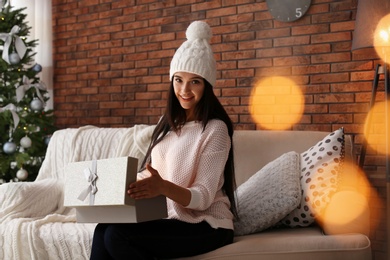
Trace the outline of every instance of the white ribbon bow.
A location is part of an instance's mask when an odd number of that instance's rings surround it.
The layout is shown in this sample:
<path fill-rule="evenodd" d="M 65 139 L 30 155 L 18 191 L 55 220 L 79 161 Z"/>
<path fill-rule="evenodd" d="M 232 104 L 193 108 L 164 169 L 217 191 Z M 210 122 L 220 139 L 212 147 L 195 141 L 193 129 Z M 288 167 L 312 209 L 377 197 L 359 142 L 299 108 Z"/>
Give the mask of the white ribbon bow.
<path fill-rule="evenodd" d="M 33 87 L 36 89 L 36 93 L 41 102 L 44 104 L 44 99 L 40 92 L 40 90 L 46 90 L 46 87 L 43 82 L 39 81 L 39 83 L 32 84 L 31 81 L 28 77 L 24 75 L 23 78 L 23 85 L 19 85 L 21 86 L 17 87 L 16 92 L 17 102 L 18 102 L 23 99 L 24 96 L 26 91 L 32 87 Z"/>
<path fill-rule="evenodd" d="M 9 1 L 7 0 L 1 0 L 0 3 L 0 9 L 2 9 L 7 5 L 9 5 Z"/>
<path fill-rule="evenodd" d="M 16 112 L 16 106 L 13 104 L 8 104 L 8 105 L 4 107 L 0 107 L 0 113 L 7 111 L 10 111 L 12 115 L 14 124 L 14 130 L 16 129 L 19 123 L 19 119 L 20 121 L 18 114 Z"/>
<path fill-rule="evenodd" d="M 83 172 L 86 179 L 89 183 L 88 187 L 79 194 L 78 199 L 82 201 L 84 201 L 89 194 L 90 196 L 90 201 L 89 205 L 94 205 L 94 203 L 95 195 L 98 190 L 96 186 L 96 179 L 98 178 L 97 173 L 97 161 L 93 159 L 92 164 L 92 169 L 86 168 Z"/>
<path fill-rule="evenodd" d="M 20 58 L 23 58 L 25 54 L 27 49 L 22 39 L 17 35 L 16 34 L 20 31 L 20 27 L 16 25 L 14 25 L 9 33 L 0 33 L 0 39 L 4 41 L 4 46 L 3 50 L 2 57 L 8 64 L 10 64 L 9 57 L 9 48 L 11 44 L 13 39 L 14 39 L 15 43 L 15 47 L 16 51 Z"/>

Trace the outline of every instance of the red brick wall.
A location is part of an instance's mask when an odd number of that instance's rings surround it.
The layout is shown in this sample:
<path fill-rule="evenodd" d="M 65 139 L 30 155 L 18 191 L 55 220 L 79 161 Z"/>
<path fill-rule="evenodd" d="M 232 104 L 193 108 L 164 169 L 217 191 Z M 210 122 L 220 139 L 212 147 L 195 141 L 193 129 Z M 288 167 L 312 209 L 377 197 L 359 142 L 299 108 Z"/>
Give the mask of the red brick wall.
<path fill-rule="evenodd" d="M 211 25 L 213 33 L 212 44 L 218 64 L 218 79 L 215 92 L 229 113 L 237 129 L 263 129 L 251 117 L 248 106 L 254 82 L 267 76 L 287 76 L 297 82 L 304 95 L 305 104 L 302 118 L 290 129 L 331 131 L 343 126 L 346 133 L 354 135 L 357 155 L 362 141 L 363 124 L 368 111 L 374 68 L 378 60 L 374 50 L 351 52 L 351 42 L 353 34 L 357 0 L 312 0 L 312 5 L 306 15 L 298 21 L 286 23 L 273 20 L 264 1 L 243 0 L 239 1 L 226 0 L 212 1 L 180 0 L 176 1 L 132 0 L 90 0 L 86 1 L 70 0 L 53 0 L 54 48 L 55 75 L 54 80 L 54 106 L 58 128 L 75 127 L 90 124 L 105 127 L 132 126 L 136 124 L 155 124 L 164 109 L 166 93 L 169 83 L 168 73 L 170 60 L 176 50 L 184 40 L 186 27 L 192 20 L 205 20 Z M 370 170 L 369 174 L 378 191 L 384 196 L 383 171 L 375 178 L 384 164 L 383 158 L 369 150 L 366 167 Z M 375 259 L 384 259 L 385 243 L 383 230 L 372 230 L 372 236 Z M 378 95 L 378 99 L 383 99 L 383 84 Z"/>

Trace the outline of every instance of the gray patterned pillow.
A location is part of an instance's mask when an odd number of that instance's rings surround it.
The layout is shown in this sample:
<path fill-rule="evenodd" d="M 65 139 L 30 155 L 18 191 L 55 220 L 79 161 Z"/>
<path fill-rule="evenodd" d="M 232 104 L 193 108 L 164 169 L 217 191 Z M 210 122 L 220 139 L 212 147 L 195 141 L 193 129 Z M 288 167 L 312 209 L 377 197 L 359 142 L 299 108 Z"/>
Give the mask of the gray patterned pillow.
<path fill-rule="evenodd" d="M 235 235 L 244 235 L 261 231 L 266 229 L 277 223 L 290 212 L 297 207 L 301 199 L 301 190 L 299 177 L 300 171 L 299 154 L 295 152 L 288 152 L 266 165 L 237 188 L 237 196 L 239 220 L 234 221 Z"/>
<path fill-rule="evenodd" d="M 302 226 L 300 227 L 308 226 L 314 222 L 317 215 L 321 214 L 329 202 L 331 197 L 337 191 L 339 177 L 342 167 L 344 159 L 344 132 L 342 127 L 326 136 L 325 138 L 301 154 L 301 176 L 302 198 L 298 207 L 284 218 L 280 223 L 292 227 Z"/>

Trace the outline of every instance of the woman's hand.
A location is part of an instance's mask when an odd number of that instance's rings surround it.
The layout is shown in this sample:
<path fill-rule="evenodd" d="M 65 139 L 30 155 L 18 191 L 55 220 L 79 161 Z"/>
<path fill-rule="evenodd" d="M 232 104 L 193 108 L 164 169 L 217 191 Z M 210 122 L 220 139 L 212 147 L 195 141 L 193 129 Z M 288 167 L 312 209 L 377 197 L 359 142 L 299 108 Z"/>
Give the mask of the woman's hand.
<path fill-rule="evenodd" d="M 148 165 L 147 163 L 146 168 L 151 174 L 151 176 L 147 178 L 137 181 L 129 185 L 129 188 L 127 192 L 128 192 L 129 196 L 135 199 L 142 199 L 155 197 L 164 193 L 162 192 L 164 188 L 165 182 L 161 177 L 158 172 L 158 171 L 151 167 L 149 163 Z"/>
<path fill-rule="evenodd" d="M 177 185 L 171 182 L 162 179 L 157 170 L 153 168 L 147 163 L 146 168 L 151 174 L 150 177 L 137 181 L 129 185 L 128 193 L 131 198 L 137 199 L 141 199 L 152 198 L 161 195 L 165 196 L 182 205 L 186 206 L 190 203 L 191 197 L 191 192 L 186 188 Z"/>

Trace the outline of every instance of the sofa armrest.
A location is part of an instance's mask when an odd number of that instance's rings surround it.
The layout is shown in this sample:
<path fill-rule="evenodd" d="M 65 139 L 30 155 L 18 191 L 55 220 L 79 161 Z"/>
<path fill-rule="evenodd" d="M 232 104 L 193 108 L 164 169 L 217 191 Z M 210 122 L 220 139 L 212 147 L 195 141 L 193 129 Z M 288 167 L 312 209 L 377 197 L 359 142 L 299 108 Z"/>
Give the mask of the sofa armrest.
<path fill-rule="evenodd" d="M 333 195 L 331 200 L 324 212 L 323 216 L 320 217 L 319 222 L 325 234 L 333 235 L 337 234 L 358 233 L 369 235 L 370 223 L 369 219 L 370 215 L 369 211 L 369 207 L 367 199 L 363 194 L 353 190 L 342 190 Z"/>
<path fill-rule="evenodd" d="M 30 218 L 46 216 L 51 213 L 60 213 L 65 209 L 63 206 L 63 184 L 61 181 L 53 179 L 46 179 L 41 181 L 29 182 L 24 182 L 8 183 L 0 185 L 0 222 L 1 222 L 7 219 L 18 218 Z"/>

